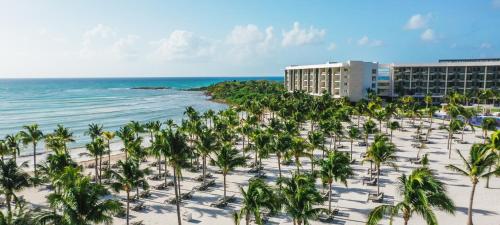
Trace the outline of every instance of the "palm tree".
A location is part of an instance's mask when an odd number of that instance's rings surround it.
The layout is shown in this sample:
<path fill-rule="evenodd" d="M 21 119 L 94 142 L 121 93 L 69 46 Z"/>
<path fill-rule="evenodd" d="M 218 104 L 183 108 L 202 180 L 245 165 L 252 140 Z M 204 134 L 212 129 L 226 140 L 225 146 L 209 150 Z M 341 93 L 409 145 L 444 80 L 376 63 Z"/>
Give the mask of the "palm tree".
<path fill-rule="evenodd" d="M 324 151 L 324 145 L 325 139 L 323 133 L 317 131 L 313 131 L 308 134 L 308 146 L 310 150 L 311 171 L 312 174 L 314 171 L 314 150 L 317 149 Z"/>
<path fill-rule="evenodd" d="M 161 130 L 161 125 L 162 125 L 160 121 L 149 121 L 151 122 L 147 122 L 144 126 L 144 128 L 146 128 L 150 135 L 150 142 L 151 144 L 154 140 L 154 135 Z"/>
<path fill-rule="evenodd" d="M 219 142 L 218 144 L 216 133 L 212 130 L 207 128 L 203 130 L 200 134 L 199 139 L 195 141 L 195 145 L 197 150 L 198 151 L 202 158 L 202 170 L 203 182 L 205 181 L 206 171 L 207 167 L 206 162 L 207 157 L 214 151 L 218 148 Z"/>
<path fill-rule="evenodd" d="M 225 200 L 226 198 L 226 177 L 229 172 L 233 171 L 236 167 L 245 165 L 246 161 L 246 157 L 242 156 L 240 156 L 238 150 L 237 150 L 229 143 L 224 143 L 219 150 L 215 152 L 215 156 L 216 155 L 214 160 L 216 165 L 221 169 L 223 177 L 224 187 L 224 194 L 223 196 Z"/>
<path fill-rule="evenodd" d="M 87 144 L 86 147 L 90 154 L 90 155 L 94 157 L 95 161 L 95 167 L 94 165 L 95 171 L 95 181 L 101 183 L 101 175 L 100 171 L 102 170 L 101 165 L 99 161 L 99 157 L 104 153 L 106 147 L 102 138 L 98 137 L 91 141 L 93 142 Z"/>
<path fill-rule="evenodd" d="M 4 140 L 0 140 L 0 160 L 2 161 L 4 160 L 4 156 L 8 155 L 11 152 L 10 149 Z"/>
<path fill-rule="evenodd" d="M 496 129 L 497 124 L 496 123 L 496 119 L 492 117 L 486 117 L 485 119 L 484 117 L 481 123 L 481 128 L 483 132 L 483 144 L 484 144 L 488 136 L 488 131 L 495 131 Z"/>
<path fill-rule="evenodd" d="M 283 199 L 282 202 L 285 208 L 286 213 L 292 217 L 294 224 L 299 225 L 305 224 L 309 224 L 309 220 L 316 218 L 321 211 L 324 211 L 320 208 L 315 208 L 314 205 L 322 203 L 323 199 L 321 195 L 315 187 L 314 182 L 314 178 L 311 176 L 306 174 L 304 175 L 294 173 L 291 178 L 284 178 L 277 182 L 283 186 L 281 191 Z"/>
<path fill-rule="evenodd" d="M 310 157 L 310 155 L 306 150 L 308 146 L 307 145 L 306 141 L 302 138 L 298 136 L 294 136 L 296 137 L 292 137 L 291 147 L 290 151 L 287 152 L 286 157 L 292 157 L 295 159 L 295 163 L 297 171 L 297 174 L 300 174 L 300 169 L 301 165 L 300 161 L 300 157 Z"/>
<path fill-rule="evenodd" d="M 42 132 L 39 128 L 38 124 L 34 124 L 30 125 L 27 125 L 22 127 L 26 130 L 24 131 L 20 131 L 21 141 L 22 139 L 23 144 L 28 145 L 26 144 L 32 143 L 33 147 L 33 157 L 34 167 L 33 165 L 35 178 L 37 177 L 36 155 L 36 147 L 38 142 L 42 140 L 44 136 Z"/>
<path fill-rule="evenodd" d="M 456 119 L 452 119 L 450 122 L 449 126 L 447 128 L 448 132 L 449 130 L 448 144 L 449 158 L 451 158 L 451 152 L 453 140 L 453 136 L 457 131 L 461 130 L 464 125 L 464 123 L 460 120 Z"/>
<path fill-rule="evenodd" d="M 128 126 L 132 131 L 135 135 L 135 138 L 138 139 L 140 134 L 141 132 L 142 134 L 145 130 L 144 127 L 140 122 L 136 121 L 131 121 L 125 126 Z"/>
<path fill-rule="evenodd" d="M 454 214 L 455 208 L 453 201 L 447 196 L 445 185 L 435 176 L 431 170 L 425 167 L 414 169 L 408 177 L 404 174 L 398 178 L 399 182 L 398 188 L 402 197 L 402 200 L 394 205 L 381 205 L 374 208 L 370 213 L 368 217 L 367 225 L 376 225 L 385 215 L 389 215 L 390 223 L 391 224 L 394 217 L 401 213 L 405 225 L 406 225 L 414 213 L 421 215 L 425 220 L 427 225 L 437 225 L 438 223 L 435 213 L 433 212 L 433 208 L 439 209 L 451 214 Z"/>
<path fill-rule="evenodd" d="M 74 140 L 73 136 L 73 133 L 67 128 L 60 124 L 58 124 L 56 129 L 54 130 L 53 135 L 57 136 L 57 137 L 61 138 L 64 144 L 64 148 L 67 152 L 67 143 L 71 143 L 76 141 Z"/>
<path fill-rule="evenodd" d="M 292 145 L 292 136 L 286 132 L 282 134 L 278 134 L 275 141 L 275 147 L 274 149 L 277 156 L 278 167 L 279 173 L 279 178 L 283 177 L 282 176 L 281 164 L 281 160 L 282 156 L 286 155 L 289 150 L 291 149 Z"/>
<path fill-rule="evenodd" d="M 21 139 L 20 135 L 6 135 L 5 138 L 5 142 L 8 148 L 9 148 L 10 154 L 12 154 L 14 161 L 17 161 L 17 157 L 20 153 L 20 145 Z"/>
<path fill-rule="evenodd" d="M 495 131 L 495 132 L 491 134 L 490 142 L 488 145 L 490 149 L 490 151 L 497 156 L 497 166 L 500 166 L 500 131 Z M 489 188 L 490 175 L 487 178 L 485 187 L 488 188 Z M 493 165 L 489 166 L 488 172 L 490 172 L 492 168 Z"/>
<path fill-rule="evenodd" d="M 5 216 L 3 212 L 0 212 L 0 225 L 20 225 L 31 224 L 35 224 L 35 222 L 33 218 L 34 216 L 32 212 L 29 208 L 27 210 L 26 203 L 21 201 L 20 201 L 16 203 L 16 208 L 14 212 L 13 211 L 12 216 L 6 215 Z"/>
<path fill-rule="evenodd" d="M 129 159 L 128 158 L 128 148 L 135 139 L 134 137 L 134 133 L 130 127 L 131 126 L 123 126 L 125 127 L 121 127 L 116 133 L 116 137 L 117 136 L 121 139 L 124 144 L 125 148 L 125 160 Z"/>
<path fill-rule="evenodd" d="M 373 113 L 374 118 L 379 122 L 379 131 L 382 132 L 382 122 L 386 117 L 387 114 L 385 110 L 383 109 L 377 109 L 379 110 L 375 110 Z"/>
<path fill-rule="evenodd" d="M 47 158 L 43 164 L 38 165 L 40 174 L 42 175 L 41 179 L 45 182 L 49 181 L 55 188 L 55 192 L 58 193 L 62 187 L 61 183 L 59 182 L 61 178 L 62 174 L 67 173 L 66 168 L 77 168 L 77 163 L 72 160 L 70 155 L 65 151 L 58 150 L 60 151 L 54 151 L 54 153 L 50 153 Z M 80 168 L 76 169 L 79 173 Z"/>
<path fill-rule="evenodd" d="M 176 201 L 177 214 L 178 220 L 178 224 L 181 225 L 180 198 L 179 200 L 180 192 L 180 182 L 181 168 L 186 162 L 189 155 L 188 149 L 186 136 L 178 130 L 165 130 L 160 132 L 162 135 L 158 136 L 162 138 L 163 146 L 165 146 L 165 150 L 164 150 L 166 158 L 168 158 L 169 163 L 172 167 L 173 171 L 174 185 Z"/>
<path fill-rule="evenodd" d="M 393 122 L 390 122 L 389 126 L 390 132 L 390 140 L 392 143 L 393 131 L 399 129 L 400 127 L 400 126 L 399 122 L 395 121 L 391 121 Z"/>
<path fill-rule="evenodd" d="M 106 146 L 108 150 L 107 149 L 108 157 L 108 170 L 111 169 L 111 150 L 110 143 L 115 137 L 115 132 L 109 131 L 104 131 L 102 135 L 102 136 L 106 142 Z"/>
<path fill-rule="evenodd" d="M 74 180 L 69 184 L 65 185 L 61 193 L 50 193 L 47 198 L 50 205 L 54 210 L 49 212 L 42 213 L 36 220 L 41 224 L 45 224 L 48 222 L 53 222 L 54 224 L 71 225 L 76 224 L 80 225 L 89 224 L 111 224 L 113 221 L 113 215 L 119 212 L 121 205 L 115 200 L 103 198 L 109 194 L 108 190 L 103 186 L 92 183 L 89 178 L 81 175 L 79 175 L 76 180 Z"/>
<path fill-rule="evenodd" d="M 350 142 L 350 159 L 352 162 L 353 148 L 353 144 L 354 140 L 360 137 L 360 131 L 357 127 L 353 126 L 351 126 L 348 131 L 348 135 Z"/>
<path fill-rule="evenodd" d="M 126 214 L 126 224 L 128 225 L 129 223 L 130 195 L 130 192 L 135 189 L 137 190 L 137 199 L 139 196 L 139 192 L 138 194 L 139 187 L 146 189 L 148 188 L 148 184 L 145 178 L 145 176 L 149 173 L 149 169 L 140 169 L 138 162 L 132 159 L 129 159 L 125 161 L 118 160 L 118 165 L 119 169 L 117 173 L 117 171 L 109 170 L 107 171 L 110 178 L 114 180 L 111 184 L 112 189 L 117 192 L 121 190 L 126 192 L 127 199 Z"/>
<path fill-rule="evenodd" d="M 88 130 L 83 134 L 90 136 L 90 137 L 92 141 L 96 138 L 101 136 L 103 131 L 103 125 L 95 124 L 96 123 L 92 123 L 88 125 Z"/>
<path fill-rule="evenodd" d="M 380 192 L 380 180 L 381 164 L 385 164 L 397 169 L 396 164 L 392 162 L 396 159 L 395 152 L 395 147 L 392 143 L 388 141 L 386 137 L 380 137 L 371 145 L 369 149 L 366 153 L 366 159 L 364 160 L 369 160 L 374 163 L 377 171 L 377 194 L 381 193 Z"/>
<path fill-rule="evenodd" d="M 250 181 L 246 190 L 240 187 L 241 192 L 243 200 L 242 207 L 238 214 L 237 219 L 237 224 L 239 224 L 240 219 L 244 214 L 245 216 L 246 225 L 249 225 L 250 221 L 250 215 L 253 214 L 255 218 L 256 224 L 262 225 L 263 221 L 261 215 L 262 210 L 265 209 L 269 210 L 272 213 L 276 213 L 280 208 L 280 202 L 277 195 L 273 189 L 269 186 L 263 180 L 259 179 L 255 179 Z"/>
<path fill-rule="evenodd" d="M 5 161 L 4 160 L 0 161 L 0 186 L 1 192 L 5 197 L 5 202 L 7 205 L 8 218 L 12 218 L 12 213 L 11 204 L 12 200 L 18 202 L 15 192 L 22 190 L 24 188 L 29 186 L 29 175 L 21 169 L 13 159 Z M 26 163 L 24 163 L 20 166 L 26 166 Z"/>
<path fill-rule="evenodd" d="M 472 183 L 472 189 L 470 197 L 468 212 L 468 218 L 467 225 L 473 225 L 472 215 L 474 195 L 476 190 L 476 186 L 481 178 L 486 178 L 494 174 L 500 173 L 500 167 L 498 167 L 493 171 L 488 171 L 488 168 L 496 163 L 498 157 L 493 153 L 492 153 L 487 145 L 479 144 L 474 144 L 469 151 L 469 155 L 468 160 L 463 156 L 459 150 L 456 151 L 465 164 L 465 168 L 463 169 L 451 164 L 445 167 L 460 174 L 464 176 L 469 177 Z"/>
<path fill-rule="evenodd" d="M 354 175 L 353 170 L 350 165 L 350 160 L 348 156 L 344 153 L 334 151 L 329 154 L 327 158 L 321 161 L 321 170 L 320 175 L 325 182 L 329 184 L 329 207 L 328 209 L 331 213 L 331 203 L 332 187 L 333 181 L 339 181 L 347 187 L 347 180 L 350 176 Z"/>
<path fill-rule="evenodd" d="M 374 121 L 370 119 L 364 123 L 363 126 L 363 131 L 366 145 L 366 149 L 368 149 L 369 144 L 368 143 L 368 139 L 370 134 L 373 134 L 377 132 L 376 125 Z"/>

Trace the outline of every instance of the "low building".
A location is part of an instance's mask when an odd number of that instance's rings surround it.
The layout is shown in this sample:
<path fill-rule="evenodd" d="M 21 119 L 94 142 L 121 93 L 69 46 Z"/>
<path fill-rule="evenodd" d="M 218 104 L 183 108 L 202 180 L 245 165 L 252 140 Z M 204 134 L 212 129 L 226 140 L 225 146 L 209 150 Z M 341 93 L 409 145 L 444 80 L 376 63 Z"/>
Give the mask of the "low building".
<path fill-rule="evenodd" d="M 323 64 L 296 66 L 288 66 L 285 70 L 285 85 L 289 91 L 301 90 L 314 95 L 320 95 L 325 91 L 334 97 L 338 98 L 343 97 L 347 97 L 352 101 L 357 101 L 366 96 L 368 89 L 376 89 L 377 72 L 379 65 L 375 62 L 351 61 L 345 62 L 331 62 Z"/>
<path fill-rule="evenodd" d="M 440 60 L 436 63 L 406 64 L 380 64 L 376 62 L 351 61 L 320 64 L 314 65 L 288 66 L 285 70 L 285 85 L 289 91 L 302 90 L 312 94 L 319 95 L 326 91 L 334 97 L 346 97 L 352 101 L 358 101 L 367 96 L 368 90 L 372 90 L 382 97 L 394 97 L 410 95 L 420 99 L 426 95 L 431 95 L 435 102 L 440 102 L 448 93 L 457 92 L 464 94 L 473 93 L 488 89 L 495 90 L 500 89 L 500 59 L 455 59 L 451 60 Z"/>

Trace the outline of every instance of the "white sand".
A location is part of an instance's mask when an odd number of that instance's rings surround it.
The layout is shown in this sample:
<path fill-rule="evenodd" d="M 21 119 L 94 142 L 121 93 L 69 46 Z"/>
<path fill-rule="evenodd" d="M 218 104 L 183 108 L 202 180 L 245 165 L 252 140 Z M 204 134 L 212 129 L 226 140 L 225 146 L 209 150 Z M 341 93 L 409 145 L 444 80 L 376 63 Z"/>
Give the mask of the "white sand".
<path fill-rule="evenodd" d="M 462 162 L 454 151 L 450 160 L 446 149 L 447 135 L 446 130 L 437 130 L 440 121 L 436 120 L 432 127 L 436 128 L 431 134 L 430 139 L 435 144 L 428 144 L 421 154 L 429 153 L 430 167 L 435 170 L 440 179 L 447 184 L 449 196 L 454 200 L 457 208 L 455 215 L 451 215 L 436 211 L 440 224 L 466 224 L 467 210 L 471 188 L 469 179 L 458 175 L 446 169 L 445 165 L 452 163 L 462 166 Z M 211 224 L 228 225 L 233 224 L 232 212 L 241 208 L 241 200 L 238 186 L 247 184 L 252 175 L 246 172 L 249 168 L 239 168 L 228 176 L 228 195 L 235 195 L 239 199 L 224 209 L 210 207 L 210 203 L 221 197 L 223 193 L 222 182 L 222 176 L 214 172 L 219 169 L 210 166 L 209 171 L 217 177 L 217 186 L 205 192 L 195 192 L 193 199 L 182 202 L 181 211 L 191 213 L 193 218 L 191 222 L 183 221 L 183 224 Z M 332 206 L 340 208 L 340 215 L 336 217 L 335 224 L 364 224 L 368 214 L 378 203 L 367 202 L 367 193 L 376 191 L 376 187 L 362 185 L 362 178 L 367 175 L 368 162 L 361 166 L 358 162 L 354 167 L 356 175 L 350 180 L 347 188 L 338 184 L 334 184 L 334 191 L 341 195 L 333 199 Z M 408 173 L 418 165 L 407 162 L 407 158 L 415 158 L 418 150 L 411 147 L 411 136 L 415 134 L 415 129 L 408 128 L 407 132 L 395 131 L 393 141 L 400 150 L 397 154 L 399 158 L 398 163 L 399 172 L 384 165 L 381 177 L 381 191 L 386 194 L 385 203 L 391 204 L 398 201 L 399 197 L 396 191 L 396 178 L 402 173 Z M 481 180 L 476 191 L 474 205 L 474 220 L 475 224 L 495 225 L 500 223 L 500 180 L 497 176 L 490 179 L 490 189 L 484 188 L 486 181 Z M 175 195 L 171 186 L 168 191 L 159 191 L 151 189 L 153 196 L 143 200 L 149 209 L 143 212 L 137 212 L 131 211 L 131 221 L 142 221 L 146 224 L 176 224 L 177 220 L 175 206 L 163 203 L 167 199 Z M 28 201 L 36 205 L 46 205 L 45 197 L 49 192 L 31 188 L 20 192 Z M 265 170 L 268 176 L 267 181 L 274 182 L 278 175 L 277 161 L 275 156 L 263 161 Z M 186 192 L 199 183 L 192 179 L 201 173 L 194 174 L 183 170 L 182 191 Z M 276 224 L 293 224 L 290 218 L 283 213 L 276 217 L 271 217 L 270 221 Z M 474 134 L 466 131 L 465 138 L 469 143 L 483 141 L 475 135 L 481 135 L 479 130 Z M 458 144 L 454 142 L 453 149 L 460 149 L 466 156 L 471 144 Z M 365 152 L 365 147 L 358 147 L 355 143 L 354 148 L 354 157 L 359 161 L 360 152 Z M 290 171 L 295 171 L 295 165 L 282 166 L 284 176 L 290 176 Z M 415 214 L 410 220 L 409 224 L 424 224 L 424 220 Z M 310 170 L 309 158 L 302 158 L 303 170 Z M 71 150 L 73 157 L 77 157 L 84 149 Z M 114 154 L 119 154 L 120 144 L 113 144 Z M 346 139 L 342 144 L 347 147 L 339 150 L 349 151 L 349 143 Z M 115 219 L 115 224 L 125 224 L 124 219 Z M 162 182 L 160 181 L 150 181 L 151 187 Z M 402 224 L 402 219 L 396 219 L 395 224 Z M 79 161 L 91 159 L 86 157 L 77 159 Z M 324 224 L 318 221 L 313 221 L 312 224 Z M 383 220 L 381 224 L 388 224 L 388 220 Z M 118 197 L 123 198 L 125 193 L 120 193 Z M 318 180 L 318 189 L 323 190 Z M 88 169 L 85 173 L 91 173 L 93 169 Z M 327 207 L 329 202 L 325 202 L 323 207 Z M 315 154 L 321 156 L 319 151 Z M 29 157 L 25 160 L 33 160 Z M 461 137 L 457 133 L 456 137 Z"/>

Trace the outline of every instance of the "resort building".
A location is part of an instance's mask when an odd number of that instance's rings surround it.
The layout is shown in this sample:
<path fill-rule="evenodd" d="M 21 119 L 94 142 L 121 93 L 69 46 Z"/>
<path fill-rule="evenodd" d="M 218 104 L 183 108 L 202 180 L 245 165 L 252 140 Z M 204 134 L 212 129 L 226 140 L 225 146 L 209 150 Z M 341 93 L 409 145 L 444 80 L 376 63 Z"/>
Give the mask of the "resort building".
<path fill-rule="evenodd" d="M 500 89 L 500 59 L 456 59 L 452 60 L 440 60 L 436 63 L 410 64 L 380 64 L 376 62 L 348 61 L 344 63 L 330 63 L 314 65 L 294 66 L 288 66 L 285 70 L 285 85 L 289 91 L 302 90 L 312 94 L 320 95 L 324 90 L 334 97 L 345 97 L 354 102 L 366 97 L 368 90 L 372 90 L 382 97 L 394 97 L 410 95 L 420 99 L 428 94 L 432 96 L 435 102 L 440 102 L 448 93 L 455 92 L 466 94 L 488 89 L 496 90 Z"/>

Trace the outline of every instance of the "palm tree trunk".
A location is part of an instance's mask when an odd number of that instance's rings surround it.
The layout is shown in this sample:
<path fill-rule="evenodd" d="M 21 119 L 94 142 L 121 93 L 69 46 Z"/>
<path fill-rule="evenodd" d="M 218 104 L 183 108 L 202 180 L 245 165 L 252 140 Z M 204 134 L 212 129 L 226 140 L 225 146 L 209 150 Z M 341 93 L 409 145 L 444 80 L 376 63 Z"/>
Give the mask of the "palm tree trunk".
<path fill-rule="evenodd" d="M 472 190 L 471 192 L 469 205 L 468 212 L 468 218 L 467 225 L 473 225 L 472 217 L 473 201 L 476 187 L 477 183 L 478 182 L 473 182 L 472 186 Z"/>
<path fill-rule="evenodd" d="M 224 187 L 223 187 L 224 189 L 223 198 L 225 202 L 226 198 L 226 179 L 227 173 L 224 172 L 223 175 L 223 183 Z"/>
<path fill-rule="evenodd" d="M 112 169 L 111 168 L 111 153 L 110 142 L 108 139 L 107 143 L 108 141 L 108 170 Z"/>
<path fill-rule="evenodd" d="M 203 166 L 202 171 L 202 182 L 205 183 L 206 169 L 206 157 L 204 154 L 202 157 L 202 162 Z"/>
<path fill-rule="evenodd" d="M 311 174 L 315 173 L 314 172 L 314 155 L 312 152 L 310 159 L 311 163 L 310 161 L 311 165 Z"/>
<path fill-rule="evenodd" d="M 299 157 L 296 156 L 295 158 L 295 162 L 297 170 L 297 174 L 300 174 L 299 161 Z"/>
<path fill-rule="evenodd" d="M 249 225 L 250 221 L 250 214 L 247 210 L 245 218 L 246 224 L 247 225 Z"/>
<path fill-rule="evenodd" d="M 181 225 L 181 215 L 180 208 L 179 195 L 180 195 L 178 190 L 177 177 L 176 168 L 174 165 L 172 168 L 174 172 L 173 173 L 174 185 L 176 202 L 177 216 L 178 221 L 178 225 Z"/>
<path fill-rule="evenodd" d="M 102 170 L 102 154 L 100 154 L 99 159 L 99 179 L 100 177 L 99 181 L 101 184 Z"/>
<path fill-rule="evenodd" d="M 391 128 L 390 135 L 390 142 L 392 142 L 393 132 L 393 131 Z"/>
<path fill-rule="evenodd" d="M 167 183 L 167 163 L 166 165 L 167 161 L 167 157 L 165 155 L 165 174 L 164 178 L 165 186 Z"/>
<path fill-rule="evenodd" d="M 485 187 L 488 188 L 489 188 L 490 176 L 487 176 L 486 184 Z M 491 173 L 492 165 L 490 165 L 488 171 L 488 173 Z"/>
<path fill-rule="evenodd" d="M 126 214 L 126 224 L 129 225 L 129 215 L 130 199 L 130 192 L 131 191 L 127 190 L 127 199 Z"/>
<path fill-rule="evenodd" d="M 161 171 L 161 155 L 158 157 L 157 158 L 158 170 L 159 178 L 161 179 L 162 174 Z"/>
<path fill-rule="evenodd" d="M 282 178 L 281 167 L 281 161 L 280 163 L 281 159 L 281 153 L 277 153 L 278 167 L 279 172 L 279 176 L 280 180 Z"/>
<path fill-rule="evenodd" d="M 451 157 L 452 142 L 453 136 L 451 130 L 449 133 L 448 144 L 449 156 L 449 160 Z"/>
<path fill-rule="evenodd" d="M 380 166 L 378 165 L 376 166 L 377 172 L 377 195 L 381 194 L 380 193 Z"/>
<path fill-rule="evenodd" d="M 36 179 L 37 177 L 37 173 L 36 158 L 36 142 L 33 142 L 33 155 L 34 169 L 34 173 Z M 36 187 L 36 181 L 34 186 Z"/>
<path fill-rule="evenodd" d="M 350 159 L 352 162 L 353 148 L 353 141 L 351 138 L 350 145 Z"/>
<path fill-rule="evenodd" d="M 329 182 L 329 194 L 328 192 L 329 200 L 329 210 L 330 214 L 332 212 L 331 209 L 331 204 L 332 190 L 332 182 Z"/>
<path fill-rule="evenodd" d="M 6 194 L 6 199 L 5 199 L 7 206 L 8 215 L 8 219 L 9 221 L 12 217 L 11 204 L 11 196 L 10 194 Z"/>
<path fill-rule="evenodd" d="M 98 157 L 99 156 L 95 155 L 95 181 L 100 183 L 100 179 L 98 171 Z"/>

